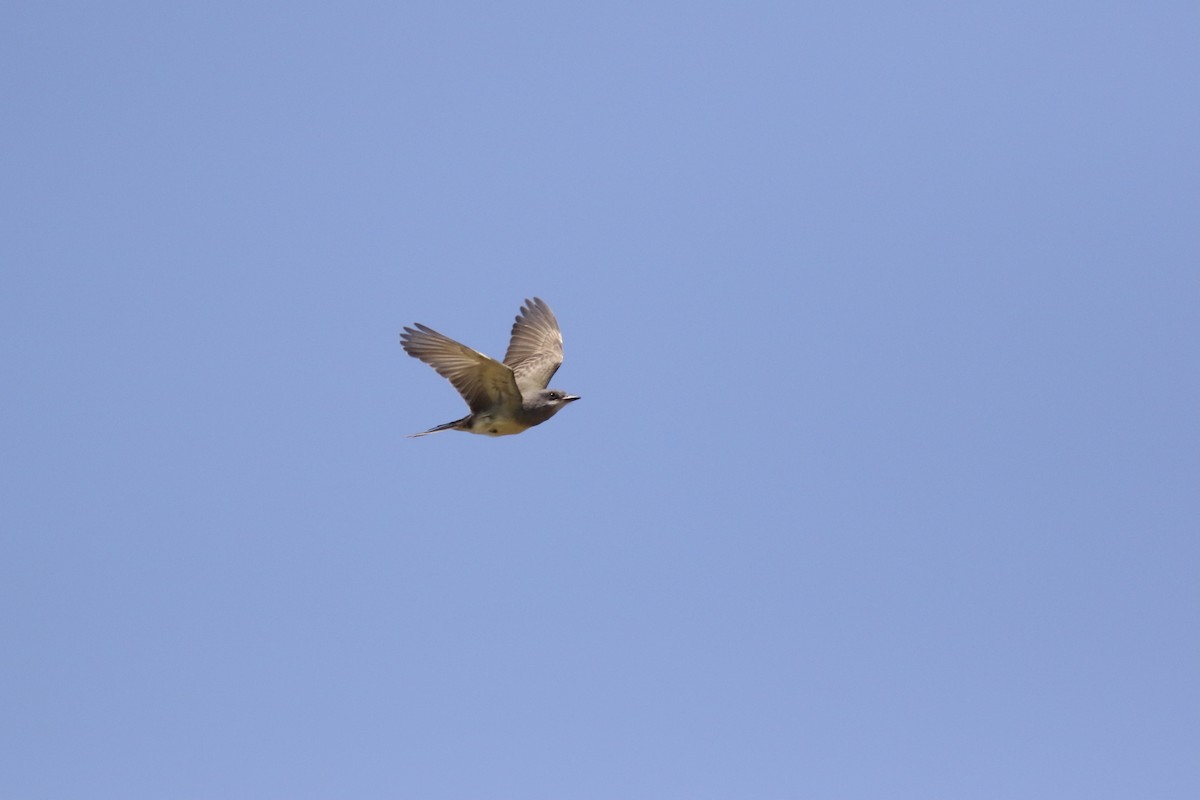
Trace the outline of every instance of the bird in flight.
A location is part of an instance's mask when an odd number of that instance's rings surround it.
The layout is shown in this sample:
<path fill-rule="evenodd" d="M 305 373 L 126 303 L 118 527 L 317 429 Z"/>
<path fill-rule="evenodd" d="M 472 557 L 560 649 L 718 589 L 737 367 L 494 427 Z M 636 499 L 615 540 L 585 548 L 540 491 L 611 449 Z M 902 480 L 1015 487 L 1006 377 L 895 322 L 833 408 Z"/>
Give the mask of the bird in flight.
<path fill-rule="evenodd" d="M 503 362 L 497 361 L 419 323 L 404 329 L 400 336 L 401 344 L 406 353 L 428 364 L 451 383 L 468 404 L 471 414 L 411 436 L 415 437 L 446 430 L 457 430 L 493 436 L 518 434 L 547 420 L 568 404 L 580 398 L 560 390 L 546 388 L 563 361 L 562 337 L 555 315 L 544 301 L 536 297 L 523 303 L 512 329 L 511 340 Z"/>

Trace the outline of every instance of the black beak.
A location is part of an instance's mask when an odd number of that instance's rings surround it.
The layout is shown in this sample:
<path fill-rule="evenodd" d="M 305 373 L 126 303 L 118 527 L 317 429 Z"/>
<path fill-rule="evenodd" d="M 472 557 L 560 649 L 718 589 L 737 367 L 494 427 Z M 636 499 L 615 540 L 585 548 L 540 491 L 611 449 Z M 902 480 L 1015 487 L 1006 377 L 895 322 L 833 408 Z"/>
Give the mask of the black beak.
<path fill-rule="evenodd" d="M 562 398 L 563 402 L 570 402 L 575 401 L 582 398 L 578 396 L 567 395 Z"/>

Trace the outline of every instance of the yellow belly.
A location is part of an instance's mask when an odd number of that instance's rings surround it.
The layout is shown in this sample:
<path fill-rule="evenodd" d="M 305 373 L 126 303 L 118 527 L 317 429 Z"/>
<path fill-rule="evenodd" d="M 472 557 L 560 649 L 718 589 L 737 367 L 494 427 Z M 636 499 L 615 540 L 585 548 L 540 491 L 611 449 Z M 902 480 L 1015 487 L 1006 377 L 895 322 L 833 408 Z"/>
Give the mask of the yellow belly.
<path fill-rule="evenodd" d="M 495 436 L 511 435 L 521 433 L 530 426 L 510 419 L 496 420 L 489 415 L 482 415 L 476 417 L 472 422 L 470 429 L 472 433 Z"/>

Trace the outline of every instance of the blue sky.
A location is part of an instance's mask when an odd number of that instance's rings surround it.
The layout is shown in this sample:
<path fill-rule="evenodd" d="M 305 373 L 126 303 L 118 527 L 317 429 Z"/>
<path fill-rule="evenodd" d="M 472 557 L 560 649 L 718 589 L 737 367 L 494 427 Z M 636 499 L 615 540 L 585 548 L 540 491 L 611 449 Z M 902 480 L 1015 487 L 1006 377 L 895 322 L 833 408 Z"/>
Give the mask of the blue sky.
<path fill-rule="evenodd" d="M 338 3 L 10 4 L 0 13 L 2 364 L 0 796 L 16 798 L 1192 798 L 1200 795 L 1200 417 L 1200 106 L 1200 13 L 1192 3 Z M 566 361 L 554 382 L 584 399 L 521 437 L 403 437 L 465 412 L 451 386 L 398 348 L 399 329 L 417 321 L 501 357 L 514 313 L 533 294 L 551 303 L 565 331 Z"/>

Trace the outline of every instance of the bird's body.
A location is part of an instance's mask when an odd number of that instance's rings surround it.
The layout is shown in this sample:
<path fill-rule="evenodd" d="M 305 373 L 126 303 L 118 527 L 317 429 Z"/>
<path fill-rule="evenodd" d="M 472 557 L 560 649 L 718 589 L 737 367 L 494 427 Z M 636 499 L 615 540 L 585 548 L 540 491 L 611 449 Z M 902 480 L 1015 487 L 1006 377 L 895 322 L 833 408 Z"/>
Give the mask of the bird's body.
<path fill-rule="evenodd" d="M 548 305 L 538 297 L 524 303 L 513 326 L 510 344 L 503 362 L 499 362 L 421 324 L 405 328 L 400 337 L 405 352 L 425 362 L 450 381 L 463 397 L 472 412 L 467 416 L 412 436 L 421 436 L 445 430 L 457 430 L 493 436 L 517 434 L 548 419 L 567 404 L 580 398 L 559 390 L 546 388 L 550 379 L 562 363 L 562 339 L 558 324 Z"/>

